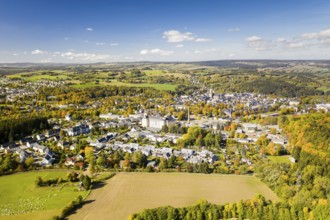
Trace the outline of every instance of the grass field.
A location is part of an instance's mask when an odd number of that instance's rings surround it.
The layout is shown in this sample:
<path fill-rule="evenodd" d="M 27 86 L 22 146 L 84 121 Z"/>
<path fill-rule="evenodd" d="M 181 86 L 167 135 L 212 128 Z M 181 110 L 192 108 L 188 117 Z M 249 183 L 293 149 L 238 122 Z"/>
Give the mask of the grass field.
<path fill-rule="evenodd" d="M 63 208 L 80 195 L 85 196 L 87 192 L 85 191 L 78 191 L 77 186 L 69 185 L 63 185 L 56 187 L 35 187 L 35 181 L 38 176 L 42 177 L 44 179 L 59 177 L 65 177 L 67 172 L 63 171 L 46 171 L 44 172 L 29 172 L 18 174 L 14 174 L 0 177 L 0 219 L 8 220 L 11 219 L 31 219 L 35 220 L 42 219 L 49 219 L 54 216 L 60 214 Z"/>
<path fill-rule="evenodd" d="M 64 80 L 69 83 L 75 83 L 71 87 L 77 88 L 81 88 L 81 89 L 94 87 L 99 86 L 108 86 L 112 85 L 132 87 L 149 87 L 154 88 L 160 90 L 167 90 L 174 91 L 177 85 L 167 84 L 152 84 L 146 83 L 136 84 L 120 82 L 116 80 L 111 80 L 110 82 L 104 81 L 107 77 L 107 73 L 100 73 L 92 77 L 96 77 L 92 79 L 101 81 L 97 84 L 94 82 L 84 83 L 80 83 L 83 81 L 71 79 L 67 73 L 63 71 L 53 71 L 60 75 L 55 76 L 47 74 L 43 75 L 43 71 L 34 71 L 36 72 L 20 73 L 7 76 L 10 78 L 20 78 L 26 81 L 33 82 L 44 79 L 49 80 Z M 176 73 L 164 73 L 159 70 L 146 70 L 146 74 L 150 76 L 157 76 L 166 74 L 167 75 L 172 75 L 178 77 L 184 77 L 184 74 Z"/>
<path fill-rule="evenodd" d="M 263 194 L 266 198 L 274 200 L 278 199 L 276 195 L 264 184 L 258 178 L 251 176 L 224 175 L 190 174 L 186 173 L 120 173 L 108 181 L 104 187 L 93 190 L 86 200 L 90 202 L 85 205 L 74 214 L 68 218 L 73 220 L 102 219 L 126 220 L 130 214 L 138 212 L 146 208 L 154 208 L 169 205 L 176 207 L 182 207 L 195 204 L 200 199 L 205 199 L 212 203 L 219 204 L 223 204 L 227 202 L 235 202 L 244 199 L 252 198 L 256 194 Z"/>
<path fill-rule="evenodd" d="M 177 86 L 178 85 L 166 84 L 149 84 L 145 83 L 139 84 L 125 83 L 114 80 L 114 81 L 111 82 L 112 85 L 122 86 L 137 87 L 149 87 L 154 88 L 160 90 L 167 90 L 174 91 Z"/>
<path fill-rule="evenodd" d="M 288 156 L 286 155 L 284 156 L 267 156 L 267 160 L 268 159 L 273 162 L 276 163 L 291 163 Z"/>
<path fill-rule="evenodd" d="M 65 74 L 60 74 L 56 76 L 48 75 L 47 74 L 43 75 L 40 73 L 43 73 L 39 71 L 35 72 L 26 73 L 12 74 L 14 75 L 9 75 L 8 78 L 20 78 L 27 81 L 31 82 L 35 82 L 36 81 L 45 79 L 46 80 L 64 80 L 68 78 L 69 77 Z M 24 77 L 24 75 L 29 75 L 26 77 Z"/>
<path fill-rule="evenodd" d="M 186 77 L 188 76 L 186 75 L 181 73 L 171 72 L 165 72 L 161 70 L 143 70 L 144 73 L 148 76 L 171 76 L 171 75 L 175 77 L 181 77 L 179 78 Z"/>
<path fill-rule="evenodd" d="M 118 82 L 117 80 L 113 80 L 110 82 L 101 82 L 98 84 L 92 83 L 78 84 L 72 85 L 72 87 L 77 88 L 82 88 L 80 89 L 93 87 L 100 86 L 107 86 L 114 85 L 118 86 L 137 87 L 149 87 L 154 88 L 160 90 L 167 90 L 174 91 L 177 86 L 178 85 L 166 84 L 146 84 L 148 83 L 134 84 L 130 83 Z"/>

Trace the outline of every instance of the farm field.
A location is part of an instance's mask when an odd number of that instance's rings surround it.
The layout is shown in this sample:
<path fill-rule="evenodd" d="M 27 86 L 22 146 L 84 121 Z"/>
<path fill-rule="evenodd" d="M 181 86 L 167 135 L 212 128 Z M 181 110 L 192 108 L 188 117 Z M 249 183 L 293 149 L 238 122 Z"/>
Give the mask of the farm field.
<path fill-rule="evenodd" d="M 217 175 L 178 173 L 121 173 L 107 181 L 106 185 L 100 188 L 93 190 L 86 200 L 90 203 L 85 205 L 74 214 L 68 218 L 72 220 L 102 219 L 127 220 L 129 215 L 140 211 L 146 208 L 153 208 L 170 205 L 176 207 L 182 207 L 195 204 L 200 199 L 205 199 L 211 203 L 222 204 L 229 202 L 236 202 L 242 199 L 250 199 L 256 194 L 262 194 L 268 199 L 277 200 L 278 198 L 268 187 L 255 177 L 251 176 L 223 175 Z"/>
<path fill-rule="evenodd" d="M 38 176 L 42 177 L 43 179 L 47 179 L 59 177 L 65 178 L 67 171 L 42 171 L 40 172 L 29 172 L 4 176 L 0 177 L 0 220 L 23 219 L 32 219 L 36 220 L 41 219 L 49 219 L 56 215 L 60 214 L 63 208 L 80 195 L 84 197 L 87 192 L 85 191 L 78 191 L 76 186 L 70 185 L 62 185 L 58 187 L 35 187 L 35 181 Z"/>
<path fill-rule="evenodd" d="M 82 88 L 80 89 L 93 87 L 100 86 L 108 86 L 110 85 L 115 86 L 119 86 L 136 87 L 149 87 L 154 88 L 160 90 L 167 90 L 174 91 L 177 86 L 178 85 L 166 84 L 150 84 L 146 83 L 136 84 L 131 83 L 119 82 L 117 80 L 113 80 L 109 82 L 100 82 L 99 84 L 91 83 L 78 84 L 72 85 L 72 87 L 77 88 Z"/>
<path fill-rule="evenodd" d="M 187 75 L 185 74 L 180 73 L 176 73 L 168 72 L 169 73 L 159 70 L 143 70 L 144 73 L 148 76 L 170 76 L 184 78 L 182 77 L 187 77 Z"/>
<path fill-rule="evenodd" d="M 57 72 L 58 75 L 56 75 L 42 74 L 42 72 L 40 71 L 35 71 L 37 72 L 22 73 L 10 75 L 9 74 L 8 78 L 19 78 L 30 82 L 34 82 L 40 80 L 64 80 L 68 79 L 68 78 L 67 74 L 60 71 Z"/>
<path fill-rule="evenodd" d="M 75 88 L 79 88 L 81 89 L 94 87 L 99 86 L 103 87 L 104 86 L 109 86 L 114 85 L 118 86 L 137 87 L 149 87 L 154 88 L 160 90 L 167 90 L 174 91 L 177 85 L 169 84 L 145 83 L 132 83 L 120 82 L 115 79 L 111 80 L 107 80 L 107 73 L 101 73 L 91 76 L 94 78 L 88 78 L 93 81 L 88 82 L 84 82 L 76 79 L 72 79 L 69 72 L 60 71 L 54 72 L 58 75 L 51 75 L 47 73 L 43 73 L 42 71 L 34 71 L 36 72 L 22 73 L 10 75 L 9 74 L 8 78 L 18 78 L 30 82 L 34 82 L 40 80 L 54 80 L 56 81 L 63 80 L 68 83 L 72 83 L 71 87 Z M 184 77 L 184 74 L 174 73 L 164 73 L 158 70 L 149 70 L 145 72 L 149 76 L 172 75 L 176 77 Z M 96 79 L 100 82 L 95 83 Z"/>
<path fill-rule="evenodd" d="M 168 84 L 150 84 L 146 83 L 136 84 L 129 83 L 119 82 L 115 80 L 113 80 L 112 82 L 111 80 L 111 85 L 123 86 L 134 87 L 149 87 L 154 88 L 160 90 L 169 90 L 174 91 L 177 86 L 178 85 Z"/>

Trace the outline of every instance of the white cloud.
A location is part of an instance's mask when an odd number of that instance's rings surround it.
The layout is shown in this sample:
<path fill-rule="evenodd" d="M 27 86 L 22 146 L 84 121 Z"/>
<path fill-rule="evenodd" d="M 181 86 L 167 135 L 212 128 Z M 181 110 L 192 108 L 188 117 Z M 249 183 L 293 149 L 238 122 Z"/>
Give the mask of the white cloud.
<path fill-rule="evenodd" d="M 168 42 L 173 43 L 177 43 L 185 41 L 190 41 L 194 39 L 193 34 L 189 32 L 183 33 L 180 32 L 176 30 L 168 30 L 170 31 L 165 31 L 163 34 L 163 38 L 167 40 Z"/>
<path fill-rule="evenodd" d="M 158 49 L 160 48 L 157 48 L 149 50 L 145 49 L 141 50 L 140 53 L 141 55 L 152 54 L 158 55 L 165 56 L 173 54 L 173 51 L 164 50 Z"/>
<path fill-rule="evenodd" d="M 319 36 L 322 38 L 330 38 L 330 28 L 328 29 L 326 29 L 322 31 L 320 31 Z"/>
<path fill-rule="evenodd" d="M 106 44 L 103 42 L 97 42 L 95 43 L 97 46 L 101 46 Z"/>
<path fill-rule="evenodd" d="M 328 38 L 330 38 L 330 28 L 328 29 L 326 29 L 321 31 L 317 33 L 306 33 L 302 34 L 302 38 L 309 40 L 314 39 L 319 39 L 317 40 Z"/>
<path fill-rule="evenodd" d="M 169 55 L 173 53 L 173 51 L 162 50 L 157 48 L 155 49 L 153 49 L 149 52 L 152 54 L 158 54 L 164 56 L 165 56 Z"/>
<path fill-rule="evenodd" d="M 306 33 L 302 35 L 302 38 L 307 39 L 314 39 L 318 38 L 318 34 L 316 33 Z"/>
<path fill-rule="evenodd" d="M 271 45 L 272 46 L 270 42 L 261 38 L 261 37 L 256 36 L 252 36 L 245 39 L 245 40 L 247 43 L 248 47 L 249 47 L 258 51 L 263 51 L 271 49 Z"/>
<path fill-rule="evenodd" d="M 90 27 L 86 28 L 86 31 L 93 31 L 94 29 Z"/>
<path fill-rule="evenodd" d="M 169 30 L 164 32 L 163 33 L 163 38 L 167 40 L 167 42 L 172 43 L 178 43 L 186 41 L 204 42 L 208 42 L 212 40 L 205 38 L 196 38 L 191 32 L 187 32 L 183 33 L 177 30 Z"/>
<path fill-rule="evenodd" d="M 277 38 L 276 42 L 281 43 L 287 42 L 285 38 Z"/>
<path fill-rule="evenodd" d="M 321 39 L 319 43 L 320 45 L 319 46 L 327 47 L 330 46 L 330 38 L 325 38 L 327 39 Z"/>
<path fill-rule="evenodd" d="M 53 57 L 58 57 L 56 56 L 61 55 L 61 52 L 57 51 L 52 54 Z"/>
<path fill-rule="evenodd" d="M 317 47 L 321 48 L 328 47 L 330 46 L 330 29 L 326 29 L 318 32 L 306 33 L 305 33 L 297 37 L 290 40 L 285 40 L 281 41 L 277 40 L 278 45 L 276 46 L 282 46 L 286 48 L 293 49 L 298 49 L 302 48 L 306 49 L 308 48 Z"/>
<path fill-rule="evenodd" d="M 229 32 L 239 32 L 241 30 L 238 28 L 232 28 L 227 30 Z"/>
<path fill-rule="evenodd" d="M 32 51 L 31 52 L 32 55 L 45 54 L 49 52 L 45 51 L 44 51 L 37 49 Z"/>
<path fill-rule="evenodd" d="M 18 54 L 16 53 L 11 54 L 14 56 L 18 56 Z"/>
<path fill-rule="evenodd" d="M 140 54 L 143 55 L 148 54 L 148 50 L 146 49 L 144 49 L 140 51 Z"/>
<path fill-rule="evenodd" d="M 70 40 L 72 38 L 66 37 L 65 36 L 64 40 Z"/>
<path fill-rule="evenodd" d="M 178 48 L 181 48 L 185 46 L 183 44 L 179 44 L 175 46 Z"/>
<path fill-rule="evenodd" d="M 253 42 L 262 40 L 263 39 L 257 36 L 252 36 L 245 39 L 247 40 L 245 41 L 249 42 Z"/>
<path fill-rule="evenodd" d="M 305 47 L 304 43 L 302 42 L 292 42 L 290 43 L 289 44 L 288 42 L 287 47 L 292 48 L 300 48 Z"/>
<path fill-rule="evenodd" d="M 219 52 L 219 50 L 215 48 L 212 48 L 208 49 L 200 49 L 189 51 L 185 51 L 186 54 L 206 54 L 204 55 L 209 54 L 214 54 Z"/>
<path fill-rule="evenodd" d="M 278 38 L 274 40 L 267 40 L 262 38 L 258 36 L 252 36 L 245 39 L 247 46 L 258 51 L 262 51 L 274 49 L 288 49 L 297 50 L 301 49 L 306 50 L 312 48 L 325 48 L 330 47 L 330 29 L 325 29 L 318 32 L 312 32 L 301 34 L 300 36 L 292 38 L 293 39 Z"/>
<path fill-rule="evenodd" d="M 85 53 L 80 53 L 68 52 L 64 52 L 60 54 L 61 56 L 62 57 L 70 60 L 79 61 L 95 62 L 108 60 L 112 57 L 110 55 L 104 54 Z"/>
<path fill-rule="evenodd" d="M 116 43 L 110 43 L 110 46 L 118 46 L 120 44 Z"/>
<path fill-rule="evenodd" d="M 210 42 L 211 40 L 212 39 L 202 38 L 197 38 L 196 37 L 195 42 Z"/>

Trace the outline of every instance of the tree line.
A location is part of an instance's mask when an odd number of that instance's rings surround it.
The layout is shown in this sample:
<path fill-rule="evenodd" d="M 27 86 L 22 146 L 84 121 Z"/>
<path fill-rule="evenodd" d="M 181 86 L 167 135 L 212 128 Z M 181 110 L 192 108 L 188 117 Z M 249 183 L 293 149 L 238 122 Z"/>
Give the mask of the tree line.
<path fill-rule="evenodd" d="M 176 208 L 169 206 L 152 209 L 145 209 L 139 213 L 133 214 L 128 218 L 131 220 L 161 220 L 165 219 L 186 220 L 207 220 L 230 219 L 240 219 L 238 220 L 247 219 L 287 220 L 296 219 L 326 219 L 330 213 L 330 207 L 320 202 L 313 211 L 306 209 L 295 209 L 285 202 L 274 202 L 267 200 L 261 195 L 256 195 L 255 197 L 249 200 L 241 201 L 234 203 L 228 203 L 224 205 L 217 205 L 209 203 L 203 199 L 192 206 L 181 208 Z"/>

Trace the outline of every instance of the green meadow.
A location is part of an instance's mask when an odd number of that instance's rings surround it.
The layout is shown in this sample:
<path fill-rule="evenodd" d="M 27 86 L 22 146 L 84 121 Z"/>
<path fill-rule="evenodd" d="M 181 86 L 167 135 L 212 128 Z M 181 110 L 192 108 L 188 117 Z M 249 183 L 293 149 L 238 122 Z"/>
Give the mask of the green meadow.
<path fill-rule="evenodd" d="M 35 72 L 22 73 L 10 75 L 7 77 L 12 78 L 18 78 L 30 82 L 34 82 L 40 80 L 54 80 L 56 81 L 61 80 L 65 80 L 65 82 L 70 83 L 72 88 L 79 88 L 81 89 L 94 87 L 99 86 L 103 87 L 104 86 L 110 86 L 114 85 L 118 86 L 137 87 L 149 87 L 154 88 L 160 90 L 165 90 L 174 91 L 177 85 L 169 84 L 145 83 L 132 83 L 120 82 L 115 79 L 111 80 L 107 80 L 107 73 L 99 73 L 95 75 L 87 81 L 74 79 L 72 77 L 72 73 L 68 73 L 61 71 L 55 73 L 59 75 L 53 75 L 45 73 L 41 71 L 33 71 Z M 149 76 L 172 75 L 176 77 L 182 77 L 183 74 L 175 73 L 165 73 L 159 70 L 146 70 L 145 73 Z"/>
<path fill-rule="evenodd" d="M 63 183 L 58 186 L 48 187 L 37 187 L 35 184 L 36 178 L 39 176 L 45 179 L 60 177 L 65 178 L 67 172 L 63 171 L 43 171 L 39 172 L 30 172 L 14 174 L 0 177 L 0 219 L 31 219 L 35 220 L 42 219 L 49 219 L 56 215 L 60 215 L 63 208 L 80 195 L 84 197 L 87 195 L 87 191 L 78 191 L 77 183 L 73 184 L 69 183 Z"/>

